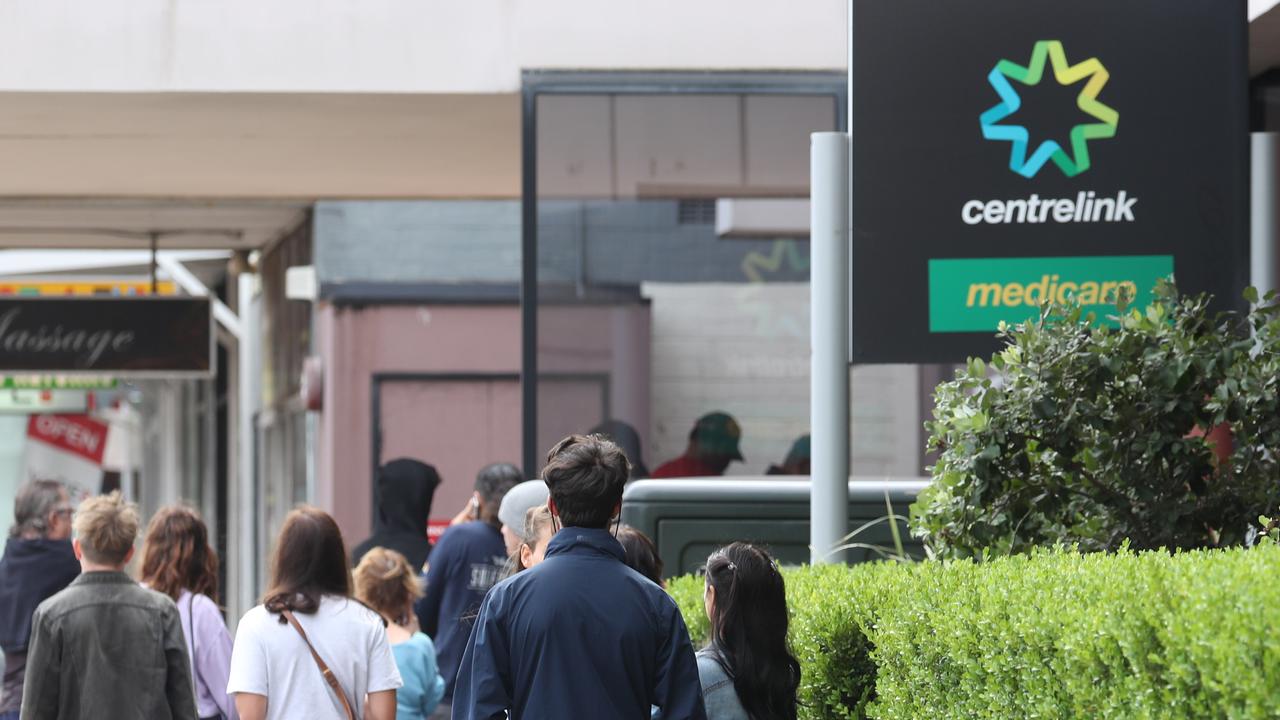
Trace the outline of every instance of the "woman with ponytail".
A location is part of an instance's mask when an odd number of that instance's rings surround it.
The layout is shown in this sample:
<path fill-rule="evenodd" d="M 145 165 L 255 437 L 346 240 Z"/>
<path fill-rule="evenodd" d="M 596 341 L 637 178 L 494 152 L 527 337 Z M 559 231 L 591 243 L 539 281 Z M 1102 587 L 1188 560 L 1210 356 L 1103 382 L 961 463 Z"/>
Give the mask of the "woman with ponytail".
<path fill-rule="evenodd" d="M 770 555 L 761 549 L 747 543 L 733 543 L 713 553 L 707 561 L 704 603 L 711 627 L 711 641 L 707 648 L 698 653 L 698 665 L 708 720 L 795 720 L 797 716 L 797 691 L 800 680 L 800 665 L 789 649 L 787 640 L 788 616 L 783 579 Z"/>

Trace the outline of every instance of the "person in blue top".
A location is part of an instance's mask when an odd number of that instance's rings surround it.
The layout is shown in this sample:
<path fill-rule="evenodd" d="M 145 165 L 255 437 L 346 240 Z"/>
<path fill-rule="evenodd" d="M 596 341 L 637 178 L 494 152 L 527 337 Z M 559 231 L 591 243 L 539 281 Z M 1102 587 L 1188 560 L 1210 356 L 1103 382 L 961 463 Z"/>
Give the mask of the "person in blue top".
<path fill-rule="evenodd" d="M 552 538 L 543 562 L 496 585 L 485 598 L 462 658 L 454 694 L 454 720 L 527 720 L 546 718 L 590 718 L 594 720 L 647 720 L 655 705 L 665 720 L 702 720 L 706 719 L 695 654 L 685 624 L 673 600 L 658 585 L 624 564 L 624 550 L 608 529 L 620 510 L 622 493 L 630 470 L 625 454 L 615 444 L 600 437 L 575 435 L 562 440 L 549 454 L 543 478 L 550 490 L 548 508 L 561 528 Z"/>
<path fill-rule="evenodd" d="M 418 630 L 416 617 L 412 609 L 413 602 L 422 595 L 418 575 L 404 555 L 392 549 L 376 546 L 366 550 L 353 574 L 356 597 L 381 615 L 386 622 L 387 637 L 404 684 L 396 693 L 396 720 L 425 720 L 435 711 L 445 693 L 445 682 L 438 672 L 435 648 L 430 638 Z"/>
<path fill-rule="evenodd" d="M 426 572 L 425 594 L 414 607 L 421 629 L 434 639 L 439 670 L 445 682 L 445 696 L 434 717 L 448 718 L 458 668 L 471 627 L 485 594 L 504 575 L 507 554 L 498 513 L 503 498 L 509 490 L 524 479 L 518 468 L 508 463 L 497 463 L 485 467 L 478 473 L 469 516 L 448 528 L 431 551 Z"/>

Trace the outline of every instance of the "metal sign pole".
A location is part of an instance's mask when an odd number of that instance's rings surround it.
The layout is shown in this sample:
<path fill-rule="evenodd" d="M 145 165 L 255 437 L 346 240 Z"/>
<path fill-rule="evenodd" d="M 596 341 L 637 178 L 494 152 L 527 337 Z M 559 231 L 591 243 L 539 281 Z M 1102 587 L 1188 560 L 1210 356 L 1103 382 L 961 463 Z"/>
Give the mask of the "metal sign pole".
<path fill-rule="evenodd" d="M 265 547 L 260 546 L 256 530 L 260 520 L 254 479 L 257 459 L 254 451 L 256 439 L 255 417 L 259 407 L 261 366 L 262 357 L 258 274 L 243 271 L 238 278 L 238 298 L 237 303 L 241 332 L 238 343 L 237 447 L 238 472 L 229 493 L 229 523 L 231 554 L 234 564 L 235 593 L 227 598 L 233 620 L 252 607 L 259 591 L 257 571 Z"/>
<path fill-rule="evenodd" d="M 1275 251 L 1278 235 L 1276 202 L 1280 187 L 1280 136 L 1273 132 L 1259 132 L 1251 134 L 1251 233 L 1250 284 L 1256 288 L 1260 296 L 1277 289 L 1277 260 Z"/>
<path fill-rule="evenodd" d="M 849 382 L 849 278 L 847 272 L 850 248 L 849 135 L 837 131 L 811 134 L 811 280 L 811 445 L 810 543 L 812 564 L 841 561 L 844 555 L 833 552 L 848 532 L 849 426 L 848 386 Z"/>

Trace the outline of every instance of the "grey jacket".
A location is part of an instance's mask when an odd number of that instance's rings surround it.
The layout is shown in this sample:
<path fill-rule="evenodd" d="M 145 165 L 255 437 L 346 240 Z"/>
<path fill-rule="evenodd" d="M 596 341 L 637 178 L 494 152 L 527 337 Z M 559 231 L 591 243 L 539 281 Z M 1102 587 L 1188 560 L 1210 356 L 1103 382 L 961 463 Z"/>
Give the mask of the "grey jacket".
<path fill-rule="evenodd" d="M 193 720 L 196 716 L 189 662 L 177 607 L 167 596 L 141 587 L 123 572 L 91 572 L 80 575 L 69 587 L 41 603 L 34 614 L 21 716 L 25 720 L 85 720 L 101 718 L 116 720 Z"/>
<path fill-rule="evenodd" d="M 704 650 L 697 653 L 697 662 L 707 720 L 749 720 L 749 716 L 743 707 L 737 695 L 733 681 L 721 666 L 710 651 Z"/>

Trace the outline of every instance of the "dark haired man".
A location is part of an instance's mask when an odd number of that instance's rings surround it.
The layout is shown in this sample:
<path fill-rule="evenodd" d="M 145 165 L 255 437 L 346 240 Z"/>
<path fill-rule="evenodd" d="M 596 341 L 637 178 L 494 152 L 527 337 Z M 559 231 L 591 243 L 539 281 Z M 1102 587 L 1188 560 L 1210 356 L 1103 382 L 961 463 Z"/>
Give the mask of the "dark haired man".
<path fill-rule="evenodd" d="M 723 476 L 731 462 L 744 460 L 739 446 L 742 434 L 741 428 L 735 419 L 727 413 L 716 411 L 704 415 L 697 420 L 689 435 L 688 445 L 684 454 L 661 465 L 651 473 L 653 479 L 712 477 Z"/>
<path fill-rule="evenodd" d="M 484 467 L 477 475 L 470 513 L 445 531 L 429 555 L 425 593 L 414 608 L 422 630 L 434 639 L 439 670 L 446 684 L 445 696 L 433 717 L 448 718 L 458 668 L 474 617 L 486 593 L 502 576 L 507 558 L 498 512 L 503 498 L 509 490 L 524 479 L 519 469 L 508 463 L 496 463 Z"/>
<path fill-rule="evenodd" d="M 666 720 L 704 720 L 705 715 L 694 652 L 684 623 L 673 600 L 658 586 L 624 564 L 624 551 L 608 528 L 620 511 L 622 492 L 629 475 L 628 460 L 616 444 L 596 436 L 569 436 L 552 449 L 542 476 L 550 491 L 549 509 L 561 529 L 550 542 L 544 562 L 495 586 L 485 599 L 462 660 L 454 693 L 453 718 L 476 720 L 538 718 L 591 718 L 595 720 L 646 720 L 655 705 Z"/>

